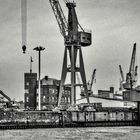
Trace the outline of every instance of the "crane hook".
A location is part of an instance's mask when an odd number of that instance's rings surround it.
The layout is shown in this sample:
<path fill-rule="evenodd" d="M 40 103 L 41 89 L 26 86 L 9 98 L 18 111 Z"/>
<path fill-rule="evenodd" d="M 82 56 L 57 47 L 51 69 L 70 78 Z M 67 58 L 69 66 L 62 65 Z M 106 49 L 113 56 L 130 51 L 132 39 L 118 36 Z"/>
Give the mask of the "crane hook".
<path fill-rule="evenodd" d="M 23 53 L 26 53 L 26 46 L 24 44 L 22 47 Z"/>

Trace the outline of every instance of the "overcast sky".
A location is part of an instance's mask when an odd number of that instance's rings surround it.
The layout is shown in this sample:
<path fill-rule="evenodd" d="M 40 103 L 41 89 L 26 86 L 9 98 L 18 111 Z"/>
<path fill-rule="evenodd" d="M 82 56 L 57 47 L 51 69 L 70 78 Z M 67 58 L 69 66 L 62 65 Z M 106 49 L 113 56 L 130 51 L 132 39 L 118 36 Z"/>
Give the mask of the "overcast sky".
<path fill-rule="evenodd" d="M 13 99 L 14 98 L 18 100 L 23 100 L 24 94 L 24 73 L 29 72 L 29 68 L 30 56 L 32 56 L 34 61 L 33 66 L 33 72 L 37 72 L 38 57 L 37 52 L 33 51 L 33 48 L 37 46 L 42 46 L 47 49 L 42 53 L 42 72 L 41 77 L 47 75 L 50 77 L 60 79 L 61 75 L 62 65 L 64 50 L 64 45 L 63 38 L 59 32 L 59 28 L 48 0 L 27 0 L 28 2 L 27 37 L 27 53 L 25 54 L 22 53 L 21 44 L 21 0 L 0 0 L 0 89 Z M 92 45 L 88 47 L 82 49 L 83 53 L 85 69 L 86 70 L 87 82 L 91 77 L 91 75 L 94 68 L 98 69 L 97 70 L 96 77 L 96 82 L 93 87 L 93 89 L 95 92 L 99 89 L 107 89 L 111 86 L 115 86 L 115 90 L 118 90 L 119 84 L 120 75 L 118 65 L 121 64 L 123 69 L 124 73 L 128 72 L 132 51 L 133 43 L 136 42 L 137 44 L 137 65 L 139 65 L 140 55 L 140 0 L 76 0 L 77 4 L 76 9 L 79 21 L 83 28 L 92 29 Z M 67 18 L 67 9 L 64 4 L 62 0 L 60 0 L 61 5 Z M 140 69 L 137 73 L 140 74 Z"/>

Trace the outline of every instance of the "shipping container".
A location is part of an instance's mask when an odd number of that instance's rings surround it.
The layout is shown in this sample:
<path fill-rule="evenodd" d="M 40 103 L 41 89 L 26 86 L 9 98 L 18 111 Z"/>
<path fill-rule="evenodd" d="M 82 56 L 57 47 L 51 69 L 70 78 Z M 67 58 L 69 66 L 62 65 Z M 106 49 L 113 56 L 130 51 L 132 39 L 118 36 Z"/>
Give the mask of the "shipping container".
<path fill-rule="evenodd" d="M 135 112 L 133 112 L 132 118 L 135 122 L 137 119 L 137 113 Z"/>
<path fill-rule="evenodd" d="M 108 112 L 95 112 L 95 121 L 108 121 Z"/>
<path fill-rule="evenodd" d="M 132 112 L 124 112 L 124 120 L 127 121 L 132 121 Z"/>
<path fill-rule="evenodd" d="M 124 120 L 124 112 L 120 111 L 122 112 L 116 112 L 116 119 L 117 121 L 121 121 Z"/>

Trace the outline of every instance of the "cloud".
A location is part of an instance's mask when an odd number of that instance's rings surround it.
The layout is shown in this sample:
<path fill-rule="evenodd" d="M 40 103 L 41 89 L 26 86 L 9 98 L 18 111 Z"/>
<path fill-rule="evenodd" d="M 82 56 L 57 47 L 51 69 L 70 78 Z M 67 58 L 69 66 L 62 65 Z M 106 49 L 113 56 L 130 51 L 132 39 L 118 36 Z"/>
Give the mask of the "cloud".
<path fill-rule="evenodd" d="M 57 23 L 50 5 L 49 1 L 43 0 L 28 0 L 28 22 L 27 31 L 28 35 L 27 37 L 28 43 L 26 56 L 22 54 L 21 43 L 21 25 L 20 0 L 0 0 L 0 38 L 1 46 L 0 55 L 1 57 L 0 61 L 1 67 L 0 78 L 1 88 L 12 98 L 23 99 L 24 93 L 24 80 L 23 73 L 29 71 L 29 61 L 31 54 L 34 60 L 33 67 L 33 71 L 37 72 L 38 61 L 38 57 L 37 53 L 32 49 L 39 45 L 43 46 L 47 49 L 42 53 L 42 77 L 49 74 L 49 77 L 57 77 L 59 80 L 61 76 L 62 63 L 63 59 L 64 47 L 64 43 L 63 38 L 60 33 Z M 93 69 L 97 67 L 97 81 L 96 85 L 95 85 L 97 89 L 107 88 L 113 85 L 117 88 L 119 84 L 118 80 L 120 77 L 118 70 L 118 64 L 122 64 L 125 72 L 127 72 L 129 66 L 133 43 L 137 41 L 137 51 L 139 52 L 140 36 L 140 8 L 139 10 L 140 1 L 138 0 L 133 1 L 129 0 L 88 0 L 84 1 L 80 0 L 76 0 L 77 4 L 76 9 L 79 21 L 83 28 L 87 28 L 92 30 L 93 38 L 93 42 L 91 46 L 86 48 L 82 49 L 83 53 L 85 68 L 86 70 L 87 80 L 90 79 Z M 67 18 L 67 9 L 62 1 L 60 1 L 64 13 Z M 137 58 L 140 57 L 139 53 L 137 53 Z"/>

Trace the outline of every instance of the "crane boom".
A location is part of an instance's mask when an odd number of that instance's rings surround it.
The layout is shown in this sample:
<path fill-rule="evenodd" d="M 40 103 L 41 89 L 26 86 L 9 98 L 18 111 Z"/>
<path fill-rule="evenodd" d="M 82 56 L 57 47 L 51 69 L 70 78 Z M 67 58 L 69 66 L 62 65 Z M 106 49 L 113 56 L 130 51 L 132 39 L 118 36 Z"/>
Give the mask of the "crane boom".
<path fill-rule="evenodd" d="M 64 38 L 65 39 L 66 39 L 68 32 L 68 25 L 65 17 L 61 7 L 58 0 L 49 0 L 50 3 L 52 8 L 57 21 L 59 26 L 60 30 L 61 33 Z"/>
<path fill-rule="evenodd" d="M 91 82 L 89 88 L 90 91 L 92 88 L 93 82 L 95 78 L 96 70 L 95 68 L 92 75 Z"/>
<path fill-rule="evenodd" d="M 134 74 L 135 68 L 135 63 L 136 49 L 136 43 L 134 43 L 132 55 L 131 60 L 129 71 L 129 73 Z"/>
<path fill-rule="evenodd" d="M 10 96 L 9 98 L 5 93 L 4 95 L 4 92 L 0 90 L 0 94 L 4 97 L 10 102 L 11 102 Z"/>
<path fill-rule="evenodd" d="M 136 43 L 134 43 L 132 54 L 130 65 L 129 71 L 126 75 L 126 85 L 127 85 L 125 89 L 132 89 L 136 82 L 137 68 L 137 66 L 135 66 L 136 52 Z"/>
<path fill-rule="evenodd" d="M 120 72 L 122 80 L 123 82 L 124 80 L 124 76 L 121 65 L 119 65 Z"/>

